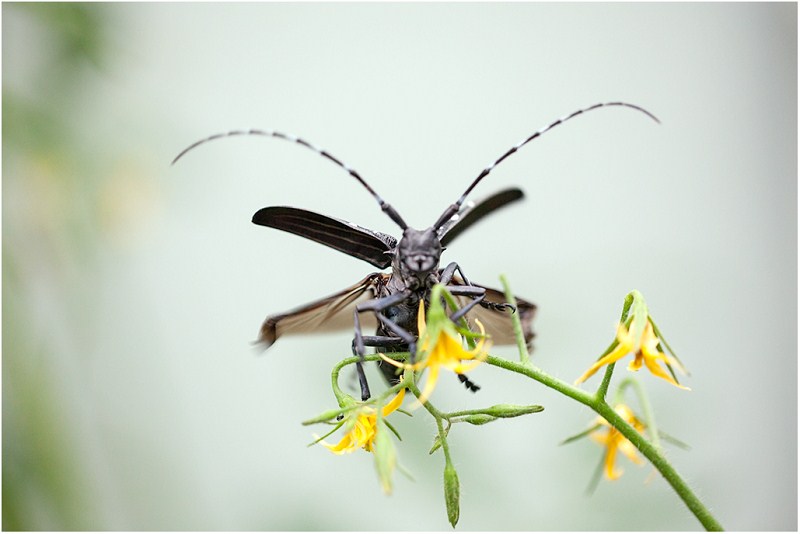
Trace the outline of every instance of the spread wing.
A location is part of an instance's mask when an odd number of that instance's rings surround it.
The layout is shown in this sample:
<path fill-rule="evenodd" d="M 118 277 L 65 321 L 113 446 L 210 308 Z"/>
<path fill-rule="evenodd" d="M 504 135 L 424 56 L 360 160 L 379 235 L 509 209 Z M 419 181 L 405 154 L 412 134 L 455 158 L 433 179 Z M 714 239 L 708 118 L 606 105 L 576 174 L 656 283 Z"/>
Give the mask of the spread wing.
<path fill-rule="evenodd" d="M 379 286 L 387 282 L 390 275 L 382 273 L 372 273 L 356 284 L 330 296 L 317 300 L 284 313 L 267 317 L 261 327 L 257 343 L 262 344 L 264 349 L 269 348 L 280 336 L 287 335 L 328 332 L 353 328 L 353 313 L 357 304 L 373 298 L 377 295 Z M 363 328 L 375 329 L 378 324 L 373 314 L 362 314 L 360 319 Z"/>
<path fill-rule="evenodd" d="M 396 239 L 389 235 L 367 229 L 351 223 L 306 210 L 290 207 L 274 206 L 261 209 L 253 215 L 252 223 L 281 230 L 312 240 L 369 263 L 381 269 L 388 267 L 392 260 L 391 251 L 395 249 Z"/>
<path fill-rule="evenodd" d="M 334 294 L 301 306 L 287 312 L 267 317 L 262 324 L 257 342 L 268 348 L 280 337 L 286 335 L 321 333 L 353 328 L 353 314 L 357 304 L 375 298 L 379 293 L 379 288 L 387 284 L 391 275 L 384 273 L 373 273 L 354 285 Z M 476 306 L 469 312 L 468 317 L 473 328 L 475 318 L 481 321 L 495 345 L 516 344 L 509 312 Z M 536 309 L 536 305 L 516 296 L 517 308 L 526 342 L 529 346 L 533 338 L 532 323 Z M 366 313 L 359 316 L 363 330 L 373 330 L 378 326 L 374 314 Z M 504 294 L 498 290 L 482 286 L 486 289 L 486 301 L 500 304 L 505 302 Z M 450 282 L 455 285 L 464 285 L 464 281 L 457 276 Z M 470 299 L 466 297 L 456 297 L 460 305 L 468 303 Z"/>
<path fill-rule="evenodd" d="M 487 334 L 491 335 L 491 342 L 495 345 L 510 345 L 516 343 L 511 318 L 508 311 L 501 311 L 477 305 L 467 314 L 471 327 L 475 327 L 474 322 L 476 318 L 484 325 Z M 517 309 L 526 343 L 530 349 L 533 336 L 532 324 L 536 310 L 536 305 L 515 295 L 517 302 Z M 485 301 L 501 304 L 506 302 L 504 293 L 498 290 L 472 283 L 486 290 Z M 456 297 L 462 306 L 469 302 L 470 297 Z M 451 283 L 455 285 L 464 285 L 463 280 L 456 276 Z"/>
<path fill-rule="evenodd" d="M 520 200 L 524 197 L 524 193 L 518 188 L 509 188 L 498 192 L 474 202 L 469 202 L 465 203 L 461 210 L 445 223 L 439 231 L 439 234 L 442 246 L 446 246 L 468 228 L 486 216 L 503 207 L 513 202 Z"/>

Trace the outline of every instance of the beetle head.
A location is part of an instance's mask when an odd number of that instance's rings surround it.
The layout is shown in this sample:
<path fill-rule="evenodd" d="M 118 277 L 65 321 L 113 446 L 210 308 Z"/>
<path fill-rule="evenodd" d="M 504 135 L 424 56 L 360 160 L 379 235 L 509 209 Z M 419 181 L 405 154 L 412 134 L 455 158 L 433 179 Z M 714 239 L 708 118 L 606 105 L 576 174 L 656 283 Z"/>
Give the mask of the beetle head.
<path fill-rule="evenodd" d="M 414 279 L 421 283 L 438 268 L 442 247 L 436 231 L 432 228 L 420 231 L 412 228 L 406 228 L 397 246 L 395 270 L 399 271 L 408 282 Z"/>

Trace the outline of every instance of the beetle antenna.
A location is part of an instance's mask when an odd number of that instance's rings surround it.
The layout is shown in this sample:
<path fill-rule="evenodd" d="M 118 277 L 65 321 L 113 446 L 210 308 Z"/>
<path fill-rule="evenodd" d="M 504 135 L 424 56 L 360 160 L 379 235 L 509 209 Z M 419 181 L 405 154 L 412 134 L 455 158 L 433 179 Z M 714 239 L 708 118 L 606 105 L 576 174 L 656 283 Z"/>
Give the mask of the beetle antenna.
<path fill-rule="evenodd" d="M 573 112 L 561 118 L 538 130 L 534 133 L 508 150 L 500 157 L 482 171 L 473 181 L 457 201 L 449 207 L 442 215 L 434 226 L 437 230 L 444 224 L 458 211 L 470 193 L 484 177 L 488 175 L 496 166 L 523 146 L 557 126 L 577 116 L 603 107 L 616 106 L 620 106 L 630 108 L 643 113 L 660 125 L 659 119 L 654 115 L 642 107 L 633 104 L 622 102 L 607 102 L 605 103 L 598 103 L 593 105 Z"/>
<path fill-rule="evenodd" d="M 252 135 L 257 136 L 272 137 L 294 142 L 312 150 L 327 159 L 331 161 L 343 169 L 364 186 L 377 202 L 382 210 L 403 230 L 407 229 L 407 224 L 393 207 L 382 199 L 376 192 L 359 174 L 359 173 L 325 150 L 318 147 L 300 138 L 279 132 L 254 129 L 248 130 L 235 130 L 223 133 L 216 134 L 197 141 L 184 149 L 175 157 L 171 164 L 173 165 L 187 153 L 195 148 L 208 142 L 223 138 L 238 136 L 247 136 Z"/>

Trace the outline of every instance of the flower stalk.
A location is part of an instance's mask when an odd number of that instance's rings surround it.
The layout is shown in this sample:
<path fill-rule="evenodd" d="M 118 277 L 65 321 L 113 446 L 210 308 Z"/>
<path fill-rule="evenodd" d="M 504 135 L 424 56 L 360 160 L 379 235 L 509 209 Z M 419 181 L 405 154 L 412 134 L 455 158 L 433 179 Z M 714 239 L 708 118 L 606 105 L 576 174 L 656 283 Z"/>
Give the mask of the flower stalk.
<path fill-rule="evenodd" d="M 512 313 L 511 318 L 519 351 L 519 360 L 515 361 L 487 354 L 483 347 L 486 335 L 471 333 L 464 317 L 455 325 L 447 316 L 441 303 L 442 299 L 452 311 L 458 309 L 456 300 L 443 286 L 434 286 L 426 325 L 424 308 L 420 310 L 418 353 L 412 364 L 409 353 L 392 353 L 390 358 L 380 354 L 349 357 L 338 363 L 331 373 L 332 386 L 340 406 L 339 410 L 329 410 L 305 423 L 328 421 L 337 415 L 346 418 L 369 415 L 374 419 L 375 437 L 373 450 L 380 481 L 385 491 L 391 491 L 391 475 L 396 465 L 396 454 L 385 428 L 393 429 L 384 418 L 400 405 L 396 401 L 401 391 L 408 390 L 434 419 L 438 430 L 431 452 L 441 449 L 444 456 L 444 496 L 449 521 L 454 528 L 460 516 L 460 484 L 451 456 L 447 435 L 455 423 L 482 425 L 498 420 L 543 411 L 539 405 L 525 406 L 502 404 L 486 408 L 445 412 L 435 407 L 430 400 L 440 369 L 448 369 L 460 375 L 481 362 L 528 377 L 592 409 L 602 420 L 590 429 L 566 441 L 573 441 L 607 425 L 617 434 L 614 443 L 619 448 L 624 437 L 627 454 L 632 454 L 631 445 L 658 470 L 706 530 L 717 531 L 723 528 L 664 456 L 652 408 L 640 384 L 631 378 L 624 379 L 617 389 L 612 405 L 606 400 L 616 361 L 627 354 L 633 354 L 635 359 L 627 368 L 634 371 L 645 365 L 656 376 L 682 389 L 688 389 L 677 383 L 671 366 L 684 370 L 648 313 L 643 297 L 635 290 L 625 297 L 616 339 L 577 382 L 581 382 L 605 365 L 603 377 L 596 391 L 592 393 L 550 375 L 533 364 L 529 356 L 518 314 Z M 402 381 L 367 403 L 360 403 L 340 389 L 338 381 L 341 368 L 362 361 L 382 360 L 406 370 Z M 612 407 L 620 404 L 625 388 L 634 388 L 644 415 L 647 436 L 640 421 L 634 419 L 637 429 Z M 354 450 L 357 444 L 369 451 L 354 435 L 351 441 L 337 447 Z M 513 306 L 514 298 L 505 277 L 501 277 L 507 300 Z M 429 373 L 421 392 L 416 384 L 416 374 Z M 605 466 L 613 472 L 613 458 L 606 457 Z M 672 376 L 667 375 L 657 362 L 664 362 Z M 663 354 L 662 343 L 671 356 Z M 468 351 L 462 347 L 462 341 L 468 345 Z M 387 401 L 394 394 L 395 400 Z"/>
<path fill-rule="evenodd" d="M 486 361 L 488 364 L 529 377 L 589 407 L 602 417 L 635 446 L 644 457 L 648 459 L 667 481 L 707 531 L 721 531 L 723 528 L 684 480 L 661 453 L 660 449 L 626 422 L 605 400 L 608 385 L 606 384 L 613 372 L 613 365 L 608 366 L 603 382 L 595 394 L 590 394 L 574 386 L 554 377 L 531 365 L 526 365 L 489 355 Z M 627 297 L 620 322 L 625 324 L 630 308 Z M 501 276 L 506 292 L 506 298 L 510 298 L 510 291 L 505 277 Z M 515 313 L 512 317 L 512 322 L 519 323 L 519 318 Z M 633 298 L 629 295 L 631 302 Z"/>

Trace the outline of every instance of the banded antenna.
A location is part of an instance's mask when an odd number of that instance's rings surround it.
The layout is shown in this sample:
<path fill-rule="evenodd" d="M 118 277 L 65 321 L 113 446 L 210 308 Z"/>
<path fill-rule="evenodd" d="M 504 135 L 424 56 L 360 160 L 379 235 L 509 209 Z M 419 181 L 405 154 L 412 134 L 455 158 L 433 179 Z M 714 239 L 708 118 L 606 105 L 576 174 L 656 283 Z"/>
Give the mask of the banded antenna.
<path fill-rule="evenodd" d="M 438 229 L 443 225 L 454 215 L 458 212 L 469 194 L 478 184 L 487 175 L 500 163 L 518 150 L 523 146 L 557 126 L 577 116 L 602 107 L 617 106 L 628 107 L 643 113 L 655 121 L 660 124 L 659 119 L 645 109 L 636 105 L 623 102 L 608 102 L 606 103 L 598 103 L 593 105 L 576 111 L 557 120 L 538 130 L 531 135 L 508 150 L 479 174 L 455 203 L 449 206 L 436 222 L 433 228 Z"/>
<path fill-rule="evenodd" d="M 407 224 L 393 207 L 382 199 L 370 185 L 356 171 L 328 152 L 298 137 L 279 132 L 254 129 L 248 130 L 235 130 L 223 133 L 215 134 L 195 142 L 184 149 L 175 157 L 171 164 L 173 165 L 190 151 L 199 146 L 214 140 L 236 136 L 254 136 L 273 137 L 296 143 L 314 151 L 325 158 L 331 161 L 343 169 L 364 186 L 377 202 L 382 210 L 403 230 L 407 229 Z"/>

